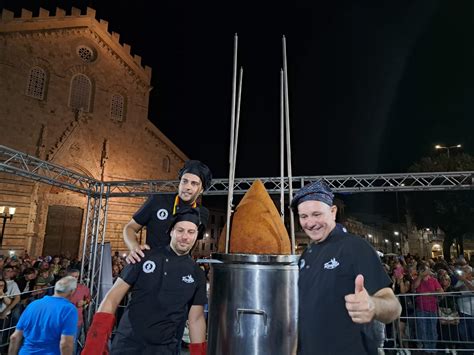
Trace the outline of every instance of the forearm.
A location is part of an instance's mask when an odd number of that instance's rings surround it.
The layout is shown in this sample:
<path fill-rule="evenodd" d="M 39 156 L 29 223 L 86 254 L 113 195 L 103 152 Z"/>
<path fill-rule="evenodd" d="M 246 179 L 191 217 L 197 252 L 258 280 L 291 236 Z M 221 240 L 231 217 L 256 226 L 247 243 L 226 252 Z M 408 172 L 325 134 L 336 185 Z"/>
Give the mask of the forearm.
<path fill-rule="evenodd" d="M 135 230 L 131 227 L 127 225 L 127 226 L 124 227 L 123 234 L 124 241 L 127 247 L 130 251 L 137 247 L 139 244 L 137 240 L 137 235 Z"/>
<path fill-rule="evenodd" d="M 401 312 L 401 306 L 397 298 L 392 294 L 385 294 L 379 296 L 375 295 L 371 297 L 374 304 L 374 310 L 375 312 L 374 319 L 386 324 L 391 322 L 400 316 Z"/>
<path fill-rule="evenodd" d="M 7 312 L 11 310 L 18 304 L 20 300 L 20 296 L 18 295 L 14 297 L 4 310 L 3 312 L 7 313 Z"/>
<path fill-rule="evenodd" d="M 60 344 L 60 351 L 61 355 L 72 355 L 74 346 L 73 342 L 67 341 L 61 341 Z"/>
<path fill-rule="evenodd" d="M 116 315 L 115 314 L 116 312 L 121 300 L 117 302 L 117 300 L 113 299 L 104 298 L 104 299 L 101 303 L 97 311 L 100 312 L 108 313 Z"/>
<path fill-rule="evenodd" d="M 206 322 L 204 316 L 203 316 L 196 319 L 192 320 L 189 321 L 189 329 L 190 339 L 191 343 L 201 343 L 206 341 Z"/>
<path fill-rule="evenodd" d="M 1 301 L 2 302 L 7 306 L 11 304 L 12 300 L 7 296 L 3 295 L 5 296 L 2 296 Z"/>
<path fill-rule="evenodd" d="M 19 335 L 18 331 L 15 331 L 13 335 L 10 337 L 10 341 L 8 351 L 8 355 L 14 355 L 18 354 L 19 350 L 22 340 L 22 336 Z"/>
<path fill-rule="evenodd" d="M 474 291 L 474 287 L 472 283 L 467 280 L 463 279 L 465 280 L 462 280 L 464 285 L 466 286 L 469 291 Z"/>

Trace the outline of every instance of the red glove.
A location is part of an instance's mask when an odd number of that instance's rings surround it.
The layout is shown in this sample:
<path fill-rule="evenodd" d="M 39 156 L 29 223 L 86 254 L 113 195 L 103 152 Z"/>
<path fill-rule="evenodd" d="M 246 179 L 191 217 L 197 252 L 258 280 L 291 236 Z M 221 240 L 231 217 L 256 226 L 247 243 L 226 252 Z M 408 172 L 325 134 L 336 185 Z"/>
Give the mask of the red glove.
<path fill-rule="evenodd" d="M 113 314 L 102 312 L 98 312 L 94 315 L 92 324 L 88 331 L 86 339 L 85 346 L 81 354 L 86 355 L 109 355 L 108 346 L 108 341 L 112 332 L 113 327 L 115 323 L 115 317 Z"/>
<path fill-rule="evenodd" d="M 190 343 L 189 346 L 190 355 L 207 355 L 207 342 L 204 342 L 200 343 Z"/>

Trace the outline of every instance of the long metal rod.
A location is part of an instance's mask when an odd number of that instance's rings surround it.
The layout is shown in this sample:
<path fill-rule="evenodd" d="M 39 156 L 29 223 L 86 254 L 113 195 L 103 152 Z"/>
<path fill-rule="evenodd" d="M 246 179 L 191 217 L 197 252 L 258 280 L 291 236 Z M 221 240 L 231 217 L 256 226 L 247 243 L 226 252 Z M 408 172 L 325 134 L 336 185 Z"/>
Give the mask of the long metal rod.
<path fill-rule="evenodd" d="M 286 133 L 287 161 L 287 165 L 289 184 L 289 201 L 291 201 L 293 197 L 292 178 L 291 148 L 290 133 L 289 105 L 288 84 L 287 58 L 286 51 L 286 39 L 284 35 L 282 39 L 283 49 L 283 63 L 284 75 L 285 109 Z M 292 254 L 295 254 L 295 234 L 294 215 L 292 210 L 290 208 L 290 228 L 291 246 L 291 250 Z"/>
<path fill-rule="evenodd" d="M 234 150 L 233 161 L 232 185 L 234 185 L 235 177 L 236 164 L 237 152 L 238 145 L 239 131 L 240 116 L 241 100 L 242 87 L 243 73 L 243 69 L 242 67 L 240 68 L 239 83 L 237 101 L 236 117 L 235 132 Z"/>
<path fill-rule="evenodd" d="M 104 184 L 101 184 L 99 188 L 99 192 L 95 199 L 96 200 L 94 214 L 94 227 L 91 240 L 91 257 L 92 267 L 90 268 L 91 291 L 90 289 L 92 295 L 96 295 L 98 288 L 98 284 L 101 280 L 97 280 L 96 275 L 97 260 L 98 244 L 98 239 L 100 232 L 100 220 L 101 216 L 102 206 L 104 191 Z M 91 321 L 92 317 L 98 306 L 95 301 L 97 298 L 93 298 L 94 302 L 89 306 L 88 313 L 88 320 Z M 101 267 L 101 265 L 98 266 Z"/>
<path fill-rule="evenodd" d="M 285 141 L 284 136 L 285 134 L 284 123 L 284 76 L 283 69 L 281 69 L 280 74 L 280 182 L 281 186 L 280 191 L 280 213 L 283 224 L 285 221 L 285 216 L 284 195 L 285 191 L 284 184 L 284 143 Z"/>
<path fill-rule="evenodd" d="M 95 298 L 95 303 L 94 305 L 96 310 L 98 309 L 101 298 L 102 274 L 102 270 L 104 249 L 106 230 L 107 225 L 108 207 L 108 202 L 110 191 L 110 187 L 107 187 L 107 192 L 106 190 L 105 197 L 102 211 L 103 213 L 102 217 L 104 222 L 100 226 L 100 232 L 101 236 L 100 243 L 100 250 L 99 269 L 97 273 L 97 279 L 96 284 L 97 286 Z M 99 239 L 97 242 L 99 243 Z"/>
<path fill-rule="evenodd" d="M 233 187 L 232 174 L 234 169 L 233 154 L 234 147 L 235 121 L 236 89 L 237 63 L 238 37 L 235 33 L 234 40 L 234 47 L 233 70 L 232 87 L 231 122 L 231 127 L 229 155 L 229 186 L 227 206 L 226 231 L 225 253 L 229 253 L 230 231 L 230 221 L 233 198 Z"/>

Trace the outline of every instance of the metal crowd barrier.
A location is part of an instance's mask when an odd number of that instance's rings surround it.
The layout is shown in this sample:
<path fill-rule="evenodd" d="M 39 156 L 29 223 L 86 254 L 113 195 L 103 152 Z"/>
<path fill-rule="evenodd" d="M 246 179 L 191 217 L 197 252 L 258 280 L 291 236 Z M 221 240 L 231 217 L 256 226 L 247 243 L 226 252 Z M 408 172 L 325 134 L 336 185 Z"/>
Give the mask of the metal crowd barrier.
<path fill-rule="evenodd" d="M 383 348 L 379 349 L 379 354 L 428 354 L 432 353 L 459 354 L 474 354 L 474 292 L 464 291 L 462 292 L 428 293 L 410 293 L 397 295 L 402 305 L 402 313 L 399 319 L 386 326 L 386 340 Z"/>

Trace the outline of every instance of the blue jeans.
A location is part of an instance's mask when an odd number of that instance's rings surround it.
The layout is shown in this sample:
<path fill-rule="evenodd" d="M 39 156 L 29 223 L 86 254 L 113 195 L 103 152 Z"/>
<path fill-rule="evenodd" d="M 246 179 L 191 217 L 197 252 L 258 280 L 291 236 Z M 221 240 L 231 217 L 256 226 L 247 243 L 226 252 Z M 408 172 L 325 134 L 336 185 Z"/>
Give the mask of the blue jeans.
<path fill-rule="evenodd" d="M 422 311 L 416 310 L 416 316 L 417 338 L 422 340 L 423 348 L 426 349 L 433 349 L 433 351 L 436 351 L 436 341 L 438 337 L 437 330 L 437 313 L 431 312 Z M 427 319 L 424 317 L 432 317 L 431 319 Z"/>

